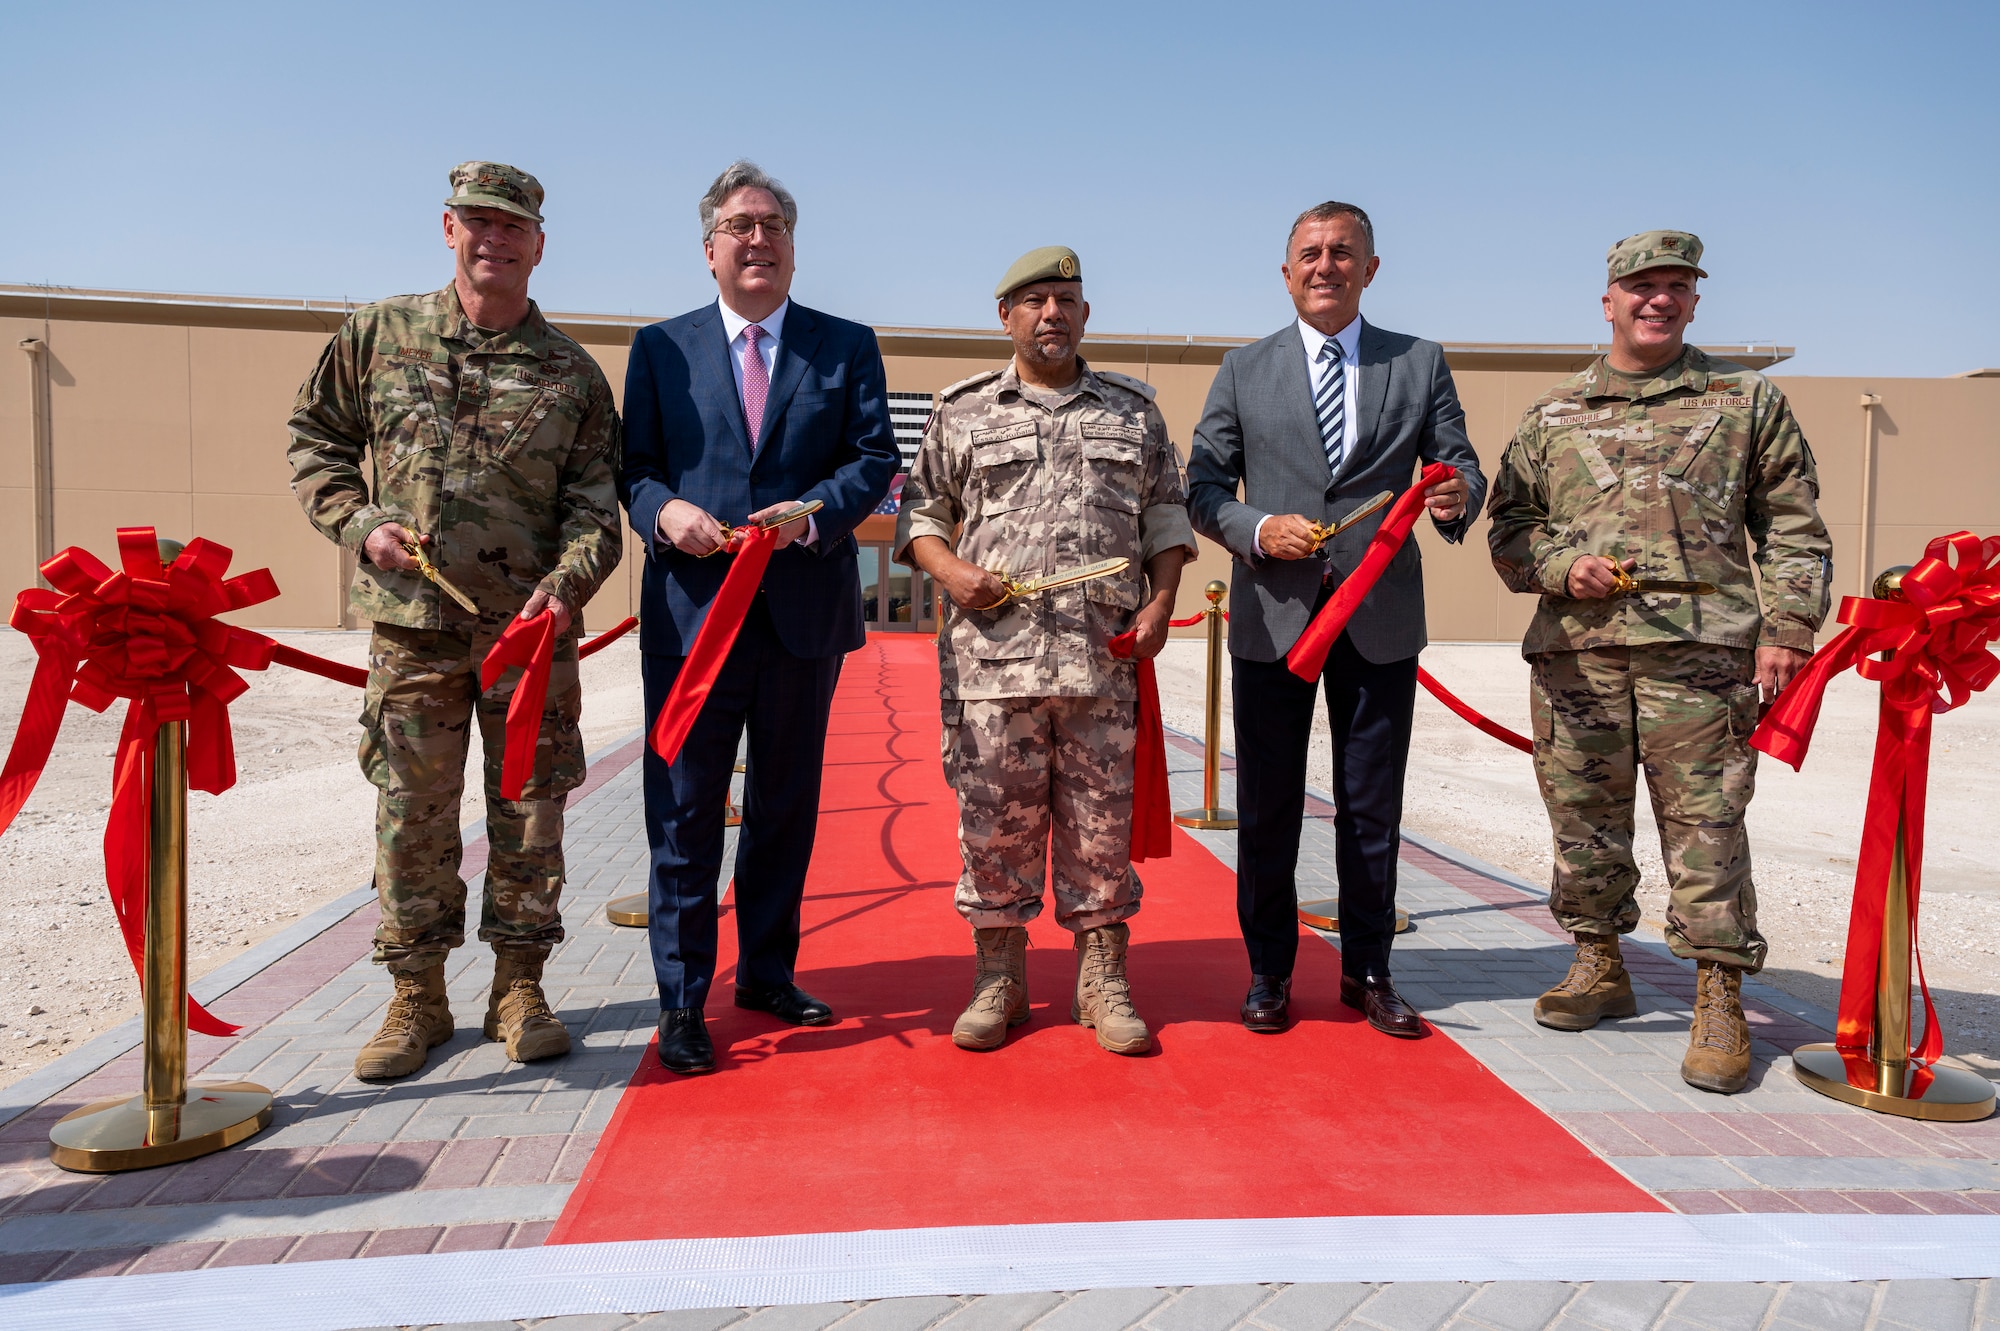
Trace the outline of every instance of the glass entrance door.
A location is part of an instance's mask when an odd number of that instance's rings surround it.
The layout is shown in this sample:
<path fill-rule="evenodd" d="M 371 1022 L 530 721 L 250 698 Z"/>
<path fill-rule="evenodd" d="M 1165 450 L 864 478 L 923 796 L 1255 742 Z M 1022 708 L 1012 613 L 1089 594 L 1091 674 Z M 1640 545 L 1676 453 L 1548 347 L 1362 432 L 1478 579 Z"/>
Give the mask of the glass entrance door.
<path fill-rule="evenodd" d="M 891 546 L 886 543 L 861 543 L 858 548 L 863 609 L 870 631 L 936 632 L 936 590 L 934 582 L 928 575 L 891 562 Z"/>

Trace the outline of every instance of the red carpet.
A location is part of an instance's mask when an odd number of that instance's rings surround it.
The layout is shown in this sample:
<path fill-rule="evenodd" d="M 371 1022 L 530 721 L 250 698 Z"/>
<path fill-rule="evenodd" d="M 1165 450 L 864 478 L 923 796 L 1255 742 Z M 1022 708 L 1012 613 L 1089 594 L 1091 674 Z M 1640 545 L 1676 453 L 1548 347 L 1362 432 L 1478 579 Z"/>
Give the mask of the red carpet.
<path fill-rule="evenodd" d="M 834 706 L 818 839 L 806 896 L 799 982 L 843 1018 L 835 1027 L 798 1030 L 732 1007 L 733 914 L 724 914 L 722 967 L 708 1011 L 720 1070 L 689 1080 L 664 1073 L 649 1050 L 549 1240 L 553 1242 L 740 1236 L 979 1224 L 1336 1215 L 1664 1210 L 1440 1033 L 1413 1043 L 1380 1036 L 1337 1001 L 1338 954 L 1314 938 L 1303 941 L 1296 975 L 1294 1029 L 1280 1037 L 1247 1034 L 1235 1018 L 1248 977 L 1233 910 L 1233 874 L 1178 830 L 1173 858 L 1142 865 L 1146 903 L 1133 922 L 1134 997 L 1157 1037 L 1152 1055 L 1114 1057 L 1068 1019 L 1074 955 L 1050 908 L 1031 928 L 1030 987 L 1035 1016 L 997 1052 L 958 1051 L 948 1033 L 971 988 L 970 931 L 950 904 L 958 869 L 955 802 L 940 773 L 935 649 L 927 638 L 880 635 L 847 660 Z"/>

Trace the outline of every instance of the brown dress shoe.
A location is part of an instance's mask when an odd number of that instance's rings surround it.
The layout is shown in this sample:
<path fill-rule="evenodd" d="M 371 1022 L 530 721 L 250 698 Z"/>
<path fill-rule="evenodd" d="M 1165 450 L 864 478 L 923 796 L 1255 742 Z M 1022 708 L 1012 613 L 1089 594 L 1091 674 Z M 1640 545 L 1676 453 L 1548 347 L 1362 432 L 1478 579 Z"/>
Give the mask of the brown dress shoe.
<path fill-rule="evenodd" d="M 1400 997 L 1387 976 L 1370 976 L 1359 978 L 1343 975 L 1341 983 L 1341 1000 L 1347 1005 L 1362 1011 L 1372 1027 L 1386 1034 L 1402 1038 L 1420 1038 L 1426 1031 L 1421 1016 Z"/>
<path fill-rule="evenodd" d="M 1241 1019 L 1247 1030 L 1260 1033 L 1278 1033 L 1286 1029 L 1289 1021 L 1289 995 L 1292 978 L 1253 975 L 1253 982 L 1241 1009 Z"/>

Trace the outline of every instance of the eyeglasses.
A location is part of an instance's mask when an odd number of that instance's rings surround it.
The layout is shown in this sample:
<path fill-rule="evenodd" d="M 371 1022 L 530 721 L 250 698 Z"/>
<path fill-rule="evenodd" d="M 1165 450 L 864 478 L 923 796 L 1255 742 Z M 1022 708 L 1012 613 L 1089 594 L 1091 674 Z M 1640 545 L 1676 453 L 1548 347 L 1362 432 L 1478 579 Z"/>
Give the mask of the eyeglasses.
<path fill-rule="evenodd" d="M 740 215 L 718 221 L 713 230 L 727 233 L 739 239 L 748 239 L 760 226 L 768 238 L 783 238 L 789 235 L 792 226 L 784 217 L 775 215 L 759 218 L 754 218 Z"/>

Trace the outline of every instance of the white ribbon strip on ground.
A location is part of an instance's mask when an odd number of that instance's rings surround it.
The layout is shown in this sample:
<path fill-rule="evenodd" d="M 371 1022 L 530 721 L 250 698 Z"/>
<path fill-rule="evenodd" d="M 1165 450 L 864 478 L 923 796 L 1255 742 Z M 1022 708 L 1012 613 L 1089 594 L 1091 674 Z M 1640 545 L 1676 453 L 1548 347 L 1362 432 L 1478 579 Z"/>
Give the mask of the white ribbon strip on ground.
<path fill-rule="evenodd" d="M 1300 1218 L 961 1227 L 748 1238 L 607 1243 L 213 1269 L 0 1287 L 0 1323 L 15 1331 L 176 1331 L 239 1324 L 267 1331 L 343 1331 L 347 1328 L 877 1299 L 904 1296 L 1250 1283 L 1437 1281 L 1834 1281 L 2000 1277 L 2000 1216 L 1608 1214 Z"/>

